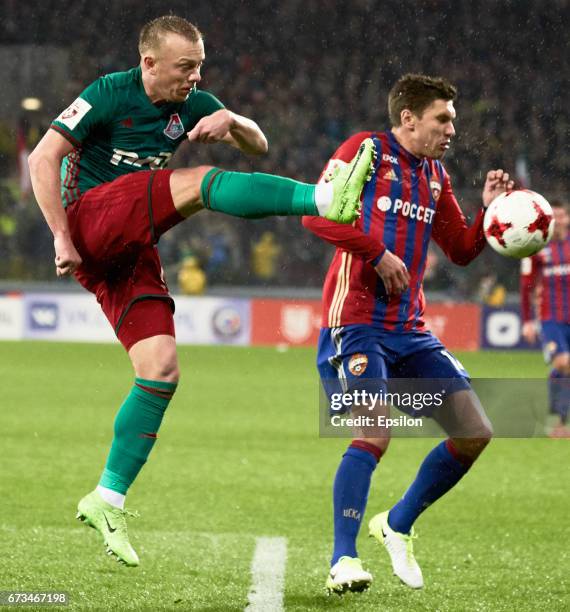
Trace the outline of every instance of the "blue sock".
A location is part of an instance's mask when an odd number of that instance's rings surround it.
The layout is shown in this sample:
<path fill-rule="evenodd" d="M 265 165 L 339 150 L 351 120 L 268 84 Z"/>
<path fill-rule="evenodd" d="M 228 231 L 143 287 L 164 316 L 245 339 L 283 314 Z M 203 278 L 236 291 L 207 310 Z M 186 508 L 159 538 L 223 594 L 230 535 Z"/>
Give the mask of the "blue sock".
<path fill-rule="evenodd" d="M 463 476 L 468 470 L 470 466 L 460 461 L 453 455 L 448 446 L 451 441 L 444 441 L 434 448 L 425 458 L 414 481 L 404 495 L 389 512 L 388 521 L 389 526 L 394 530 L 401 533 L 409 533 L 417 517 L 428 507 L 452 488 Z"/>
<path fill-rule="evenodd" d="M 558 398 L 560 391 L 561 382 L 562 374 L 555 369 L 551 369 L 550 374 L 549 373 L 548 384 L 549 407 L 551 413 L 558 413 Z"/>
<path fill-rule="evenodd" d="M 551 414 L 559 414 L 561 421 L 564 425 L 567 421 L 568 412 L 570 404 L 570 380 L 557 370 L 553 369 L 550 373 L 548 383 L 550 410 Z"/>
<path fill-rule="evenodd" d="M 333 492 L 334 520 L 334 547 L 331 566 L 335 564 L 341 556 L 357 557 L 356 540 L 367 503 L 370 486 L 371 478 L 380 457 L 380 450 L 368 443 L 359 441 L 350 446 L 344 454 L 337 471 L 334 483 Z"/>
<path fill-rule="evenodd" d="M 568 420 L 568 409 L 570 406 L 570 379 L 563 376 L 561 376 L 556 380 L 557 388 L 556 400 L 553 407 L 553 411 L 560 416 L 560 421 L 564 426 Z"/>

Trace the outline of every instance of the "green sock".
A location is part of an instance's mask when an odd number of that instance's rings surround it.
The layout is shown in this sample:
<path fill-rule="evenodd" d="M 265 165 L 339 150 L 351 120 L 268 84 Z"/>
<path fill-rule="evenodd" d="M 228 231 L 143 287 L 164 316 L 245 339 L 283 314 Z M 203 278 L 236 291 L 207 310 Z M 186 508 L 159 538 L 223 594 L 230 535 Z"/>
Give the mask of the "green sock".
<path fill-rule="evenodd" d="M 225 171 L 213 167 L 205 176 L 201 185 L 201 196 L 206 208 L 239 217 L 250 218 L 258 218 L 277 215 L 286 215 L 299 216 L 306 215 L 315 216 L 319 215 L 314 198 L 315 186 L 290 179 L 273 175 L 260 173 L 245 173 Z"/>
<path fill-rule="evenodd" d="M 165 411 L 176 389 L 177 384 L 173 383 L 136 378 L 134 385 L 117 414 L 114 425 L 114 437 L 105 468 L 100 479 L 99 485 L 120 493 L 125 494 L 143 466 L 157 439 L 157 434 Z"/>

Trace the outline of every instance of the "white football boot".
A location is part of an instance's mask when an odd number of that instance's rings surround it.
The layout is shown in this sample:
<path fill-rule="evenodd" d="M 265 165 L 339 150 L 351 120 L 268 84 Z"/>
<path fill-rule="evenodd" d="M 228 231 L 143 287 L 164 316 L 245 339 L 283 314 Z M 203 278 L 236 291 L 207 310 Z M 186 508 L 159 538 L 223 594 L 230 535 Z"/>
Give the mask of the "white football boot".
<path fill-rule="evenodd" d="M 331 568 L 326 583 L 326 588 L 330 594 L 334 593 L 341 595 L 347 591 L 356 592 L 360 592 L 368 589 L 373 579 L 371 574 L 363 569 L 361 560 L 358 558 L 354 558 L 346 556 L 342 556 Z"/>
<path fill-rule="evenodd" d="M 413 544 L 412 540 L 416 538 L 413 528 L 410 534 L 408 535 L 397 532 L 391 529 L 388 523 L 388 511 L 376 515 L 369 521 L 369 534 L 384 546 L 390 556 L 394 574 L 405 584 L 410 587 L 416 589 L 422 588 L 424 584 L 421 570 L 415 559 L 413 552 Z"/>

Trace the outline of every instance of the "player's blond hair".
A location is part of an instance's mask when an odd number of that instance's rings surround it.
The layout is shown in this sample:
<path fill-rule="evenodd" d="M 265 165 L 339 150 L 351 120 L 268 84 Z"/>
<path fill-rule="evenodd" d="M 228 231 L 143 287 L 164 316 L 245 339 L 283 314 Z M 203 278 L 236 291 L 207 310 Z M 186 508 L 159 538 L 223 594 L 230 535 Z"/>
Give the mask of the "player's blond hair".
<path fill-rule="evenodd" d="M 429 106 L 436 100 L 454 101 L 457 96 L 457 88 L 447 80 L 441 77 L 431 77 L 426 75 L 409 73 L 405 75 L 398 80 L 389 93 L 388 100 L 388 108 L 390 120 L 393 127 L 401 126 L 401 112 L 406 108 L 420 118 L 425 110 Z"/>
<path fill-rule="evenodd" d="M 168 33 L 174 33 L 184 37 L 191 42 L 197 42 L 203 38 L 202 34 L 196 26 L 184 18 L 171 14 L 156 18 L 144 25 L 140 33 L 138 46 L 140 54 L 142 55 L 150 50 L 157 50 L 160 46 L 163 37 Z"/>

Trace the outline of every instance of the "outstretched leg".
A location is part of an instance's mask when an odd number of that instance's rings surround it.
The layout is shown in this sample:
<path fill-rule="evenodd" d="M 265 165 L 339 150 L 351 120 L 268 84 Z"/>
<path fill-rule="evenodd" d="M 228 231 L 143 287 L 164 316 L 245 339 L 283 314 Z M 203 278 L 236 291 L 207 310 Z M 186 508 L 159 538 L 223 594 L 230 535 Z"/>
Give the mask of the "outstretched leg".
<path fill-rule="evenodd" d="M 276 215 L 311 216 L 322 216 L 340 223 L 351 223 L 358 218 L 360 209 L 360 194 L 373 169 L 373 161 L 376 153 L 373 141 L 366 138 L 351 162 L 342 168 L 330 182 L 316 185 L 303 183 L 288 178 L 260 173 L 244 173 L 227 171 L 207 166 L 173 171 L 170 178 L 170 187 L 174 206 L 182 217 L 187 217 L 204 208 L 244 218 L 257 218 Z"/>

